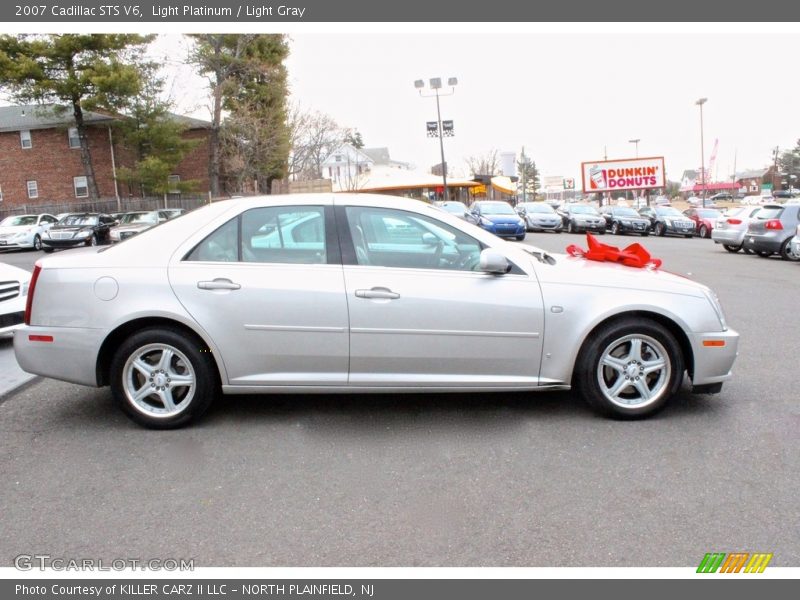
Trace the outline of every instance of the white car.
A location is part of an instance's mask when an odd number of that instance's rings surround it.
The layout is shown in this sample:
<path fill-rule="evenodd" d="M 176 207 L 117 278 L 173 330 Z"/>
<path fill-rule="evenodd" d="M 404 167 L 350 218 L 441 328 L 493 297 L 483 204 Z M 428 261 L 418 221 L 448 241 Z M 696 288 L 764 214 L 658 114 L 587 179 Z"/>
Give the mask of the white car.
<path fill-rule="evenodd" d="M 42 250 L 42 234 L 59 220 L 54 216 L 48 214 L 12 215 L 0 221 L 0 249 L 21 248 L 31 248 L 37 250 Z"/>
<path fill-rule="evenodd" d="M 0 262 L 0 334 L 7 334 L 22 325 L 31 275 L 28 271 Z"/>
<path fill-rule="evenodd" d="M 707 286 L 661 270 L 598 262 L 511 243 L 423 202 L 369 194 L 297 194 L 219 201 L 140 233 L 121 244 L 101 249 L 87 248 L 40 260 L 34 269 L 29 319 L 13 340 L 17 359 L 24 371 L 89 386 L 109 386 L 123 411 L 137 423 L 154 428 L 179 427 L 202 415 L 217 394 L 267 393 L 533 391 L 575 388 L 599 412 L 619 418 L 639 418 L 656 412 L 677 391 L 687 372 L 696 392 L 717 393 L 730 377 L 739 335 L 728 327 L 718 300 Z"/>

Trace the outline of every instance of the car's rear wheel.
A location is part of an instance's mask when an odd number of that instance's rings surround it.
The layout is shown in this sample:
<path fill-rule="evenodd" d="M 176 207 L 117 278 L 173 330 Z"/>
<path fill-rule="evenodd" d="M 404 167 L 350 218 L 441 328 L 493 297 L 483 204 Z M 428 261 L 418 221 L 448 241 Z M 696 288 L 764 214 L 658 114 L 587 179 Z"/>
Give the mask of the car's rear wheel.
<path fill-rule="evenodd" d="M 723 248 L 727 251 L 732 253 L 736 253 L 740 251 L 743 247 L 740 245 L 731 245 L 723 244 Z"/>
<path fill-rule="evenodd" d="M 663 223 L 659 222 L 658 221 L 655 225 L 654 232 L 655 235 L 660 237 L 665 235 L 665 228 Z"/>
<path fill-rule="evenodd" d="M 619 235 L 620 231 L 619 225 L 617 222 L 613 222 L 611 228 L 611 233 L 614 235 Z"/>
<path fill-rule="evenodd" d="M 701 225 L 699 232 L 700 237 L 704 238 L 708 238 L 709 237 L 708 233 L 708 229 L 705 225 Z"/>
<path fill-rule="evenodd" d="M 201 416 L 207 409 L 216 395 L 218 386 L 214 363 L 210 352 L 205 345 L 176 329 L 155 327 L 146 329 L 133 334 L 122 343 L 111 362 L 110 379 L 113 397 L 127 416 L 140 425 L 155 429 L 168 429 L 180 427 Z"/>
<path fill-rule="evenodd" d="M 792 252 L 791 245 L 791 237 L 790 239 L 785 240 L 781 247 L 780 252 L 781 256 L 784 260 L 795 261 L 800 261 L 800 256 L 796 255 Z"/>
<path fill-rule="evenodd" d="M 41 238 L 39 234 L 34 235 L 33 244 L 33 249 L 37 251 L 41 250 L 42 248 L 42 243 Z"/>
<path fill-rule="evenodd" d="M 86 245 L 89 246 L 95 246 L 98 244 L 98 240 L 96 234 L 92 234 L 87 240 Z"/>
<path fill-rule="evenodd" d="M 653 414 L 662 408 L 679 387 L 684 373 L 684 359 L 679 345 L 674 336 L 663 326 L 653 321 L 638 319 L 625 319 L 607 324 L 590 336 L 579 355 L 574 376 L 574 383 L 580 395 L 598 412 L 604 415 L 624 419 L 642 418 Z"/>
<path fill-rule="evenodd" d="M 764 258 L 768 258 L 770 257 L 772 253 L 771 252 L 763 251 L 755 251 L 756 254 L 760 257 Z"/>

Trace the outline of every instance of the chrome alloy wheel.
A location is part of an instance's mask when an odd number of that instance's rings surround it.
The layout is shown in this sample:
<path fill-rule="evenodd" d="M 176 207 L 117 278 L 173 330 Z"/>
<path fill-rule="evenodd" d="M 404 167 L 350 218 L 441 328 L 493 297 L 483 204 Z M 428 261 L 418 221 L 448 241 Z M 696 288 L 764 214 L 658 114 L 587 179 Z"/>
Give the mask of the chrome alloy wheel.
<path fill-rule="evenodd" d="M 190 405 L 196 389 L 196 375 L 190 362 L 184 354 L 174 347 L 166 344 L 156 343 L 141 347 L 128 358 L 123 368 L 123 387 L 125 395 L 132 406 L 137 410 L 151 417 L 162 418 L 171 417 L 180 413 Z"/>
<path fill-rule="evenodd" d="M 640 334 L 631 334 L 611 342 L 602 353 L 597 370 L 597 381 L 604 396 L 612 403 L 622 408 L 640 408 L 658 401 L 668 390 L 671 373 L 671 361 L 663 345 L 652 337 Z"/>

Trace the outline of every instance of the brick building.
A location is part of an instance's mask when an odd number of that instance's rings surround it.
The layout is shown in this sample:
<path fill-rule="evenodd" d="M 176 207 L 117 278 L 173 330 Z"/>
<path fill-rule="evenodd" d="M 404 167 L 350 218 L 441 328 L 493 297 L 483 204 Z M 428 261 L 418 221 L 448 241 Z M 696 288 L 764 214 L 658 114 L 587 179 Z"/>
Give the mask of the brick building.
<path fill-rule="evenodd" d="M 88 199 L 88 188 L 81 158 L 80 144 L 70 111 L 55 111 L 53 107 L 34 106 L 0 106 L 0 209 L 9 209 L 19 206 L 44 205 L 58 203 L 79 203 Z M 99 196 L 108 199 L 137 195 L 116 181 L 116 171 L 123 166 L 132 166 L 133 153 L 115 141 L 114 122 L 122 118 L 84 110 L 84 120 L 87 125 L 90 149 Z M 177 167 L 171 177 L 181 181 L 197 180 L 197 191 L 203 193 L 209 190 L 208 169 L 208 122 L 178 115 L 171 116 L 185 125 L 187 138 L 201 140 Z"/>

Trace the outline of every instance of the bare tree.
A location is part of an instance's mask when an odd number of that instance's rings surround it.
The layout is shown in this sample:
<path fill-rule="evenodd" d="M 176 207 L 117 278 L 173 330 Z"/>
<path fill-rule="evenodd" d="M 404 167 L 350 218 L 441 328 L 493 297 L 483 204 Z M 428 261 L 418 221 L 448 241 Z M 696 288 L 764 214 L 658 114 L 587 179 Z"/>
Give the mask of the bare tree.
<path fill-rule="evenodd" d="M 322 162 L 333 152 L 344 143 L 348 130 L 343 128 L 330 116 L 319 112 L 306 112 L 298 107 L 293 107 L 289 115 L 290 139 L 292 144 L 289 161 L 289 171 L 296 179 L 305 180 L 317 179 L 322 177 Z"/>
<path fill-rule="evenodd" d="M 498 156 L 498 152 L 495 148 L 482 155 L 468 157 L 466 161 L 469 170 L 474 176 L 481 175 L 487 175 L 491 176 L 498 175 L 502 173 L 501 167 Z"/>

